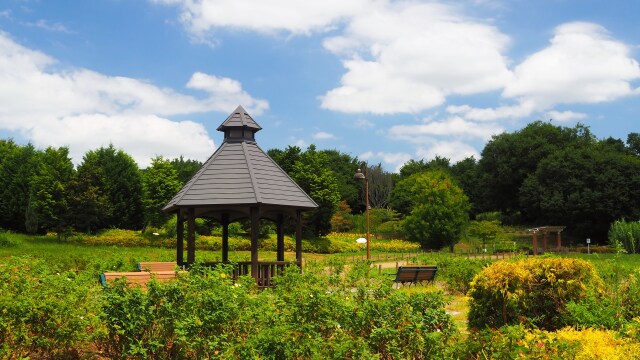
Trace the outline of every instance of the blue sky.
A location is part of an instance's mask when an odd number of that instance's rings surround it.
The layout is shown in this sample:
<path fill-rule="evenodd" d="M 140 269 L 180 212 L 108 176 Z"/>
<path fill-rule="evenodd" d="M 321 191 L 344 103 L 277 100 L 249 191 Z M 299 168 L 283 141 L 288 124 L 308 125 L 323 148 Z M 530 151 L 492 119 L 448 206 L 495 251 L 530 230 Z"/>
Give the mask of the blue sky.
<path fill-rule="evenodd" d="M 485 143 L 495 134 L 514 131 L 537 119 L 565 126 L 585 123 L 599 139 L 611 136 L 625 140 L 629 132 L 640 132 L 640 21 L 640 1 L 498 0 L 423 1 L 355 0 L 152 0 L 144 1 L 106 0 L 82 1 L 4 0 L 0 1 L 0 137 L 40 146 L 69 146 L 76 164 L 86 151 L 111 143 L 132 155 L 141 167 L 147 166 L 154 155 L 205 160 L 221 142 L 221 134 L 214 130 L 237 105 L 243 105 L 264 129 L 256 137 L 262 149 L 315 145 L 345 152 L 394 171 L 409 159 L 432 159 L 436 154 L 457 161 L 472 155 L 478 158 Z"/>

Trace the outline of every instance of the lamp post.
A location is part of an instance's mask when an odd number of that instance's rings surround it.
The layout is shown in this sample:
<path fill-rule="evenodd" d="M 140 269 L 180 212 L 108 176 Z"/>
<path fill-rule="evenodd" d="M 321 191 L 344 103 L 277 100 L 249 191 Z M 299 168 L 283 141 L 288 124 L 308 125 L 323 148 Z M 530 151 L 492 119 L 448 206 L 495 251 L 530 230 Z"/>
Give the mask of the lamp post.
<path fill-rule="evenodd" d="M 370 249 L 370 230 L 369 223 L 370 225 L 369 218 L 369 202 L 368 179 L 369 181 L 368 174 L 368 165 L 369 164 L 365 163 L 365 174 L 361 173 L 361 169 L 358 169 L 356 174 L 355 174 L 353 179 L 360 180 L 364 179 L 365 183 L 365 201 L 366 223 L 366 252 L 367 260 L 371 260 Z"/>

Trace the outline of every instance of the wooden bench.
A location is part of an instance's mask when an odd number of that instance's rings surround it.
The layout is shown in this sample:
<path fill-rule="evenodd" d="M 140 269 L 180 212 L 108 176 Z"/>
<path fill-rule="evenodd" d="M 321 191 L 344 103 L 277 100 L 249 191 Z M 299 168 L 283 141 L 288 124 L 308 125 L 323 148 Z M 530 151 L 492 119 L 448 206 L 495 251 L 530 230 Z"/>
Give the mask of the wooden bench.
<path fill-rule="evenodd" d="M 104 273 L 99 275 L 99 283 L 106 288 L 109 283 L 118 278 L 125 278 L 130 285 L 140 285 L 145 288 L 147 284 L 151 279 L 155 279 L 158 281 L 165 281 L 175 279 L 180 272 L 176 272 L 174 269 L 170 271 L 161 271 L 149 272 L 145 271 L 133 272 L 118 272 Z"/>
<path fill-rule="evenodd" d="M 402 266 L 397 269 L 397 273 L 392 275 L 395 275 L 394 283 L 398 283 L 403 285 L 407 283 L 412 284 L 417 284 L 425 281 L 429 282 L 434 280 L 438 269 L 437 265 L 426 265 L 424 266 Z"/>
<path fill-rule="evenodd" d="M 145 271 L 154 273 L 161 271 L 175 271 L 178 267 L 177 263 L 173 262 L 141 262 L 137 264 L 137 271 Z"/>

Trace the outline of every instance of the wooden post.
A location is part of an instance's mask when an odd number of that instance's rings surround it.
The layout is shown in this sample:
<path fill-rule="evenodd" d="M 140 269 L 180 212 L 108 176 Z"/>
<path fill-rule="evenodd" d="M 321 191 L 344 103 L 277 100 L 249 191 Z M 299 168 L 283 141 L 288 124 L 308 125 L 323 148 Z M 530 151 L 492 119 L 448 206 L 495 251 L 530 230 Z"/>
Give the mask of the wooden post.
<path fill-rule="evenodd" d="M 533 239 L 533 254 L 534 256 L 537 255 L 537 233 L 534 232 L 532 237 Z"/>
<path fill-rule="evenodd" d="M 561 231 L 558 231 L 557 234 L 557 249 L 560 250 L 561 248 Z"/>
<path fill-rule="evenodd" d="M 222 229 L 222 262 L 224 263 L 228 262 L 229 242 L 228 243 L 229 233 L 229 214 L 227 213 L 223 213 L 221 217 Z"/>
<path fill-rule="evenodd" d="M 187 213 L 187 262 L 192 265 L 195 261 L 195 208 L 188 208 Z"/>
<path fill-rule="evenodd" d="M 302 260 L 302 212 L 301 210 L 297 210 L 296 215 L 296 262 L 300 264 L 301 266 Z"/>
<path fill-rule="evenodd" d="M 259 209 L 256 207 L 252 207 L 250 210 L 251 232 L 251 274 L 254 279 L 258 282 L 258 248 L 259 226 Z"/>
<path fill-rule="evenodd" d="M 544 229 L 543 238 L 543 242 L 545 253 L 547 250 L 548 233 L 546 230 L 545 230 Z"/>
<path fill-rule="evenodd" d="M 284 217 L 281 213 L 277 218 L 276 230 L 277 234 L 277 261 L 284 261 L 284 251 L 285 253 L 284 244 Z"/>
<path fill-rule="evenodd" d="M 176 261 L 179 266 L 183 266 L 184 260 L 184 220 L 181 215 L 181 211 L 182 210 L 178 209 L 177 216 L 177 222 L 176 229 L 177 233 L 176 256 Z"/>

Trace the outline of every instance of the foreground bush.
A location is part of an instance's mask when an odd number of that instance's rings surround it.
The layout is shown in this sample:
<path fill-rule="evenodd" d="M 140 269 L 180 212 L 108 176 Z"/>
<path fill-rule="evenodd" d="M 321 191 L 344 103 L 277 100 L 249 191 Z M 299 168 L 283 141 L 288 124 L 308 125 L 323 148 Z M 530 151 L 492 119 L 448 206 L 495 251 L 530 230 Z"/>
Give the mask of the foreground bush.
<path fill-rule="evenodd" d="M 469 293 L 470 299 L 469 326 L 475 328 L 491 327 L 496 328 L 504 325 L 521 323 L 551 330 L 561 328 L 568 324 L 566 304 L 571 301 L 578 302 L 589 294 L 598 294 L 602 283 L 591 263 L 580 259 L 542 258 L 534 259 L 524 259 L 513 262 L 499 261 L 485 268 L 473 280 Z"/>
<path fill-rule="evenodd" d="M 366 276 L 353 282 L 350 276 L 336 279 L 310 271 L 300 274 L 298 268 L 292 268 L 276 280 L 277 287 L 259 292 L 252 285 L 252 278 L 233 284 L 224 269 L 193 269 L 173 283 L 151 283 L 148 289 L 130 288 L 121 283 L 113 286 L 105 292 L 102 320 L 108 331 L 100 346 L 109 357 L 163 358 L 251 358 L 274 359 L 309 358 L 413 358 L 417 359 L 436 357 L 445 351 L 447 342 L 455 332 L 455 327 L 444 309 L 443 294 L 425 292 L 409 294 L 391 289 L 390 282 L 370 279 Z"/>
<path fill-rule="evenodd" d="M 86 278 L 72 271 L 64 271 L 48 265 L 44 261 L 29 257 L 15 257 L 4 262 L 0 268 L 0 358 L 76 358 L 80 353 L 79 349 L 86 348 L 93 339 L 93 335 L 99 333 L 101 325 L 97 315 L 100 305 L 95 300 L 98 296 L 98 289 Z"/>
<path fill-rule="evenodd" d="M 564 328 L 554 332 L 528 329 L 522 325 L 510 325 L 497 329 L 487 329 L 470 334 L 468 340 L 455 348 L 453 358 L 480 359 L 560 359 L 599 360 L 623 360 L 640 359 L 640 342 L 635 338 L 622 336 L 618 333 L 608 330 L 590 329 L 577 330 L 573 328 Z"/>

